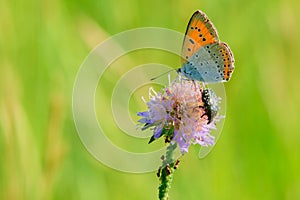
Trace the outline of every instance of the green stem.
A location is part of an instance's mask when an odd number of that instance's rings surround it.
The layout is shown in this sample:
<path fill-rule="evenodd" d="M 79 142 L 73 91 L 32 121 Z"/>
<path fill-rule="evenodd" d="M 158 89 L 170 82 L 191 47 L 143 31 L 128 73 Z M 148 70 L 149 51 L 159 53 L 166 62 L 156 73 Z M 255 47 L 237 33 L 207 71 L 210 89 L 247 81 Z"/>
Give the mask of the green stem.
<path fill-rule="evenodd" d="M 171 184 L 173 177 L 175 161 L 173 158 L 173 153 L 177 146 L 176 143 L 172 144 L 171 142 L 167 148 L 166 155 L 161 168 L 160 177 L 160 185 L 158 189 L 159 189 L 159 200 L 167 200 L 168 198 L 168 193 L 171 187 Z"/>

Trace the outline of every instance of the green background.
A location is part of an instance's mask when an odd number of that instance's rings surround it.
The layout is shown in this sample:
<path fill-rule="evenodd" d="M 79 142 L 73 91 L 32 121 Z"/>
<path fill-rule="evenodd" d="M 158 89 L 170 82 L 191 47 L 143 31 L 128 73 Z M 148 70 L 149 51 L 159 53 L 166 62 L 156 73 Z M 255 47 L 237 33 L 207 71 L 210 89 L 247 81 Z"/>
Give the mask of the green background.
<path fill-rule="evenodd" d="M 217 28 L 221 39 L 229 44 L 235 56 L 235 71 L 230 82 L 225 84 L 227 95 L 227 115 L 221 138 L 211 154 L 203 160 L 198 160 L 196 148 L 191 148 L 190 153 L 185 156 L 175 174 L 170 196 L 175 199 L 300 199 L 300 116 L 299 69 L 300 35 L 300 4 L 298 0 L 260 0 L 248 1 L 228 0 L 210 1 L 162 0 L 144 1 L 135 0 L 87 1 L 80 0 L 70 1 L 30 1 L 2 0 L 0 4 L 0 157 L 0 199 L 156 199 L 158 182 L 155 173 L 139 174 L 122 173 L 111 169 L 96 161 L 87 151 L 80 141 L 73 122 L 71 105 L 72 101 L 72 89 L 77 71 L 86 56 L 97 44 L 115 34 L 129 29 L 148 26 L 165 27 L 184 33 L 189 18 L 196 9 L 200 9 L 206 13 Z M 128 55 L 132 67 L 140 63 L 155 62 L 165 62 L 175 67 L 179 65 L 179 58 L 150 51 Z M 99 106 L 107 104 L 114 84 L 126 70 L 115 67 L 105 78 L 106 86 L 98 94 L 107 97 L 99 102 Z M 112 135 L 113 140 L 125 146 L 121 136 Z M 107 108 L 100 114 L 109 116 L 111 111 Z M 114 129 L 114 122 L 108 118 L 106 123 Z M 137 140 L 137 147 L 147 142 L 147 140 Z"/>

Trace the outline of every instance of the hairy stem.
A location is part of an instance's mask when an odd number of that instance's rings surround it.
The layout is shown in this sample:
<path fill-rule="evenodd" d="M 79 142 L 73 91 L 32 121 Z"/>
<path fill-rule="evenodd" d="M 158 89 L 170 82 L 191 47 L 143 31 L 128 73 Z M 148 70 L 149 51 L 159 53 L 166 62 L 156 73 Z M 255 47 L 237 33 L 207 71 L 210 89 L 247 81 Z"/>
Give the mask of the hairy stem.
<path fill-rule="evenodd" d="M 177 146 L 176 143 L 170 143 L 168 147 L 167 148 L 165 160 L 164 158 L 163 161 L 160 173 L 159 172 L 160 178 L 160 185 L 158 189 L 159 189 L 159 200 L 167 200 L 169 195 L 168 194 L 169 191 L 171 187 L 171 183 L 173 178 L 173 174 L 175 170 L 174 166 L 176 161 L 173 158 L 173 154 Z"/>

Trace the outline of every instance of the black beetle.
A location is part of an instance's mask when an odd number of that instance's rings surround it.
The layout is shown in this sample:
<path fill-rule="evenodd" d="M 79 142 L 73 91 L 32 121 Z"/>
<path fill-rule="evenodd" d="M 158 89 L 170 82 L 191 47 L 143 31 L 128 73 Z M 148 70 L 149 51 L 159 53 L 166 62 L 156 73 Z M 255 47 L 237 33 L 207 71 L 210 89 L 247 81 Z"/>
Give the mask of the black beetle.
<path fill-rule="evenodd" d="M 202 93 L 202 102 L 204 103 L 203 108 L 205 112 L 201 117 L 203 117 L 205 115 L 207 116 L 208 122 L 207 124 L 210 124 L 211 122 L 217 114 L 219 110 L 218 99 L 216 95 L 213 90 L 209 89 L 204 89 Z"/>

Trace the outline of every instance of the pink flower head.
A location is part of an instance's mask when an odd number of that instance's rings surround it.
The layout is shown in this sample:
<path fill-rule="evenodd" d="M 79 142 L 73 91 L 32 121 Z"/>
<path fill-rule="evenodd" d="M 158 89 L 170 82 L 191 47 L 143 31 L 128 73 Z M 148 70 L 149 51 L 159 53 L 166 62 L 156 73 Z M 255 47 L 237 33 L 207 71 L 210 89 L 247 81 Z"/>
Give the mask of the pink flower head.
<path fill-rule="evenodd" d="M 210 134 L 210 130 L 216 128 L 215 123 L 218 118 L 217 114 L 219 98 L 218 99 L 211 90 L 209 91 L 213 94 L 211 97 L 213 101 L 207 102 L 209 98 L 202 96 L 204 90 L 200 83 L 187 80 L 182 80 L 176 79 L 168 87 L 163 89 L 162 93 L 157 93 L 152 89 L 150 89 L 150 99 L 147 103 L 148 111 L 138 113 L 138 116 L 143 117 L 138 121 L 143 125 L 142 130 L 149 128 L 153 128 L 154 133 L 149 143 L 160 137 L 165 136 L 165 141 L 177 143 L 182 153 L 183 154 L 187 152 L 190 145 L 193 144 L 198 144 L 202 146 L 214 145 L 214 137 Z M 212 108 L 214 108 L 214 112 L 212 116 Z M 214 105 L 211 105 L 210 102 L 214 102 Z"/>

